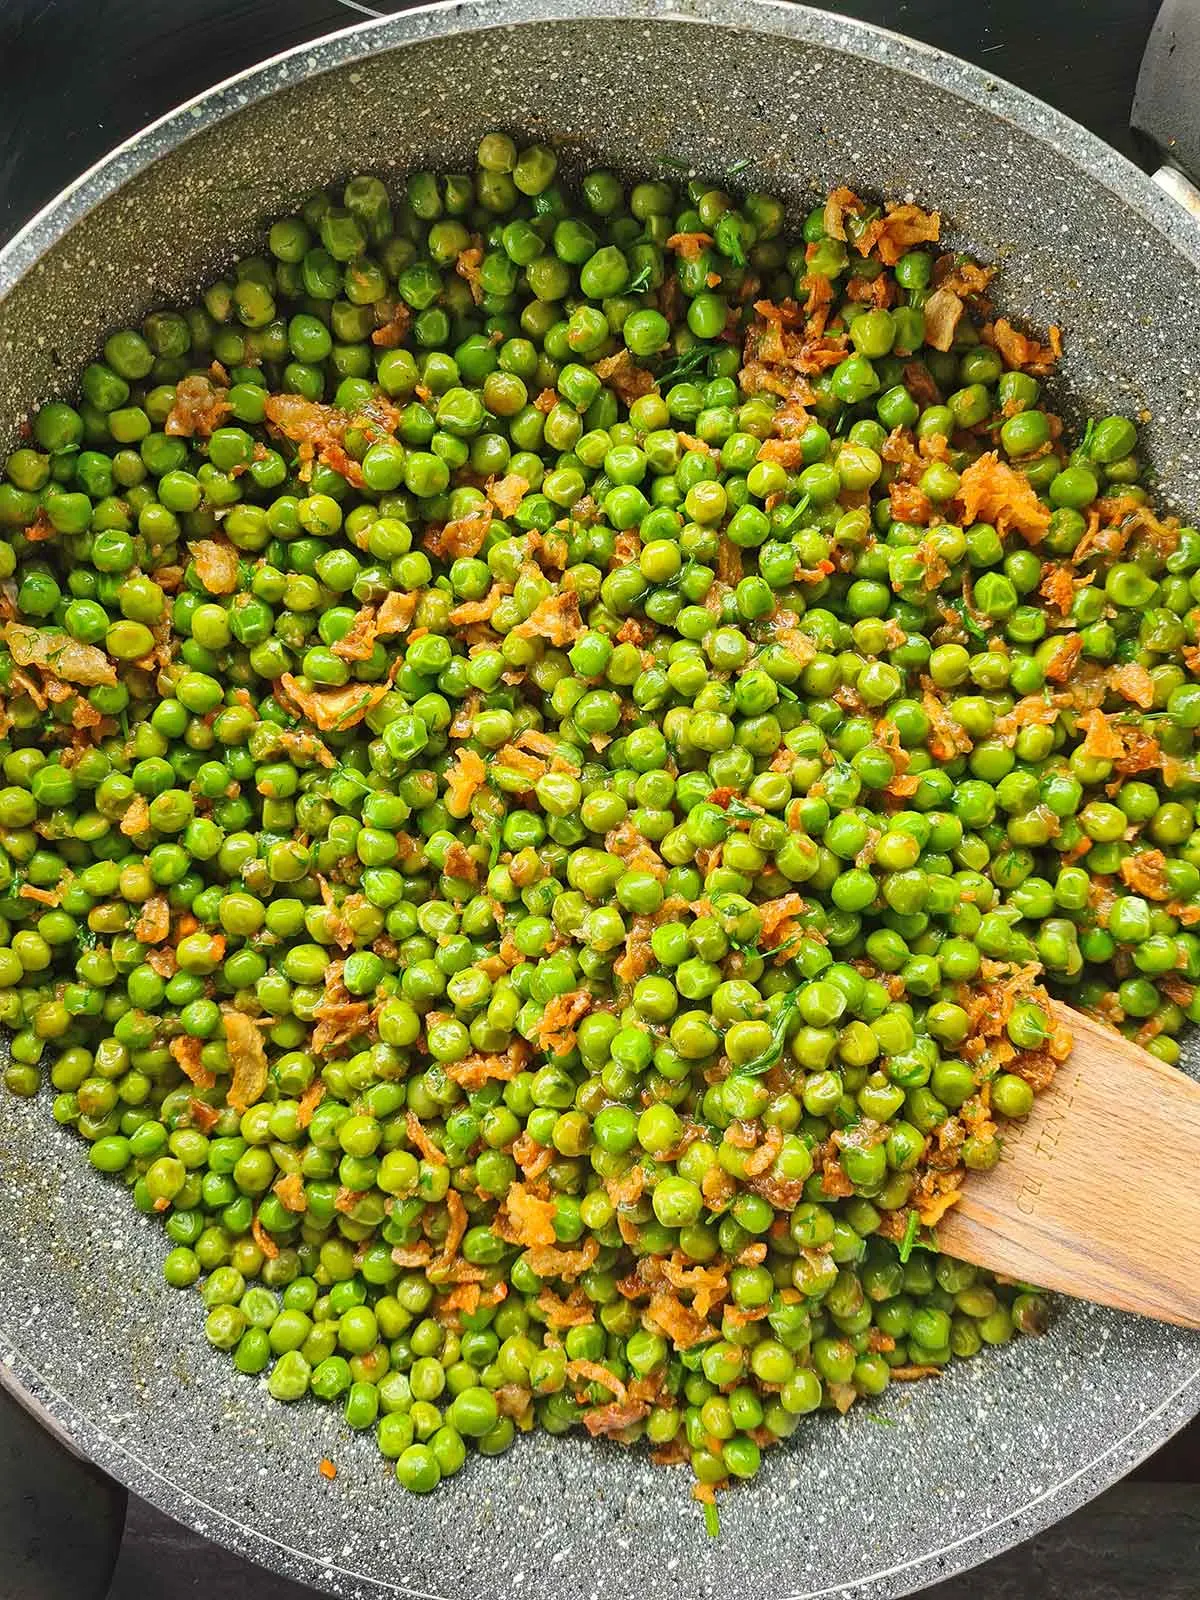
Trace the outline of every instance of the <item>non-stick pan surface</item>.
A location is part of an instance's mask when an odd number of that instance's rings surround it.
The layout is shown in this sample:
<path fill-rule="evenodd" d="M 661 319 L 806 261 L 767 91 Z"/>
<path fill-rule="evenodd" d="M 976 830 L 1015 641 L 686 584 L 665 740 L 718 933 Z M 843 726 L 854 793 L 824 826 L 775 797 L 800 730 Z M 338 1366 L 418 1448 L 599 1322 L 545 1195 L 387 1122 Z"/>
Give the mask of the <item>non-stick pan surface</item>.
<path fill-rule="evenodd" d="M 171 115 L 86 176 L 0 254 L 0 437 L 39 399 L 70 388 L 104 330 L 187 294 L 314 185 L 348 173 L 462 164 L 482 132 L 495 124 L 561 144 L 573 166 L 601 159 L 629 173 L 690 167 L 717 180 L 748 157 L 740 182 L 780 190 L 799 208 L 816 187 L 842 181 L 943 208 L 951 236 L 1004 266 L 999 299 L 1008 314 L 1065 327 L 1064 385 L 1087 407 L 1153 415 L 1144 432 L 1167 494 L 1181 509 L 1200 509 L 1200 470 L 1194 448 L 1200 231 L 1132 167 L 1067 120 L 982 72 L 890 35 L 822 13 L 748 0 L 515 0 L 506 8 L 453 3 L 336 35 L 269 63 Z M 134 1214 L 124 1191 L 94 1174 L 42 1102 L 0 1105 L 0 1358 L 11 1377 L 80 1449 L 162 1509 L 263 1562 L 340 1594 L 631 1600 L 899 1594 L 982 1560 L 1067 1512 L 1114 1480 L 1200 1409 L 1200 1337 L 1084 1306 L 1064 1306 L 1049 1336 L 1017 1343 L 838 1419 L 815 1417 L 766 1462 L 757 1484 L 724 1497 L 722 1538 L 707 1539 L 683 1473 L 651 1469 L 644 1455 L 577 1440 L 526 1439 L 501 1460 L 478 1461 L 426 1500 L 401 1493 L 370 1438 L 351 1437 L 330 1409 L 279 1406 L 204 1343 L 200 1302 L 161 1283 L 162 1232 Z M 317 1473 L 322 1456 L 338 1465 L 333 1483 Z"/>

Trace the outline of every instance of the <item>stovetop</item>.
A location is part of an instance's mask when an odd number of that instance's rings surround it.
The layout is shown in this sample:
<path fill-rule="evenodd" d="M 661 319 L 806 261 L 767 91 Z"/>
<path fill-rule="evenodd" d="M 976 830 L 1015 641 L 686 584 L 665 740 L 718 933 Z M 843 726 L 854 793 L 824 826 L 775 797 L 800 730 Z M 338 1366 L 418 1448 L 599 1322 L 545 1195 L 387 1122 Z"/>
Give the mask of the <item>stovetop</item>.
<path fill-rule="evenodd" d="M 361 19 L 405 9 L 391 0 L 203 0 L 0 0 L 0 241 L 109 148 L 171 107 L 264 57 Z M 312 1600 L 315 1591 L 268 1574 L 183 1528 L 68 1454 L 0 1390 L 0 1600 Z M 846 0 L 827 9 L 904 32 L 965 58 L 1049 101 L 1144 166 L 1154 160 L 1127 125 L 1136 76 L 1158 0 L 996 0 L 972 6 L 959 0 Z M 1070 1518 L 985 1566 L 926 1591 L 925 1600 L 1142 1600 L 1196 1600 L 1200 1590 L 1200 1423 L 1195 1423 L 1115 1488 Z"/>

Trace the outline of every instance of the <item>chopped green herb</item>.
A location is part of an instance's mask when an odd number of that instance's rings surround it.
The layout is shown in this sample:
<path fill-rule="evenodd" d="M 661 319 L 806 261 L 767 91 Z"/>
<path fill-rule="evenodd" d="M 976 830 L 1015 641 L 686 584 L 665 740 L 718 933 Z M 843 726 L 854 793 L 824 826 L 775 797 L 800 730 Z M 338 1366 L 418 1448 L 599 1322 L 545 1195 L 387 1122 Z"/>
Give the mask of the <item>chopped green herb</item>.
<path fill-rule="evenodd" d="M 904 1236 L 898 1246 L 898 1254 L 901 1262 L 907 1262 L 917 1241 L 921 1224 L 918 1212 L 913 1208 L 908 1214 Z"/>
<path fill-rule="evenodd" d="M 625 290 L 630 293 L 640 293 L 646 291 L 650 286 L 653 271 L 651 263 L 646 262 L 638 270 L 629 281 Z"/>
<path fill-rule="evenodd" d="M 811 504 L 811 496 L 806 492 L 794 505 L 789 508 L 786 516 L 779 519 L 773 531 L 776 537 L 785 537 L 797 527 L 810 508 Z"/>
<path fill-rule="evenodd" d="M 785 997 L 772 1022 L 772 1042 L 759 1056 L 732 1069 L 732 1075 L 739 1077 L 754 1077 L 761 1076 L 769 1071 L 781 1060 L 786 1043 L 788 1026 L 792 1015 L 799 1003 L 801 988 L 797 987 Z"/>
<path fill-rule="evenodd" d="M 371 786 L 364 774 L 356 768 L 340 762 L 328 772 L 330 777 L 349 783 L 363 793 L 369 792 Z"/>
<path fill-rule="evenodd" d="M 749 805 L 736 796 L 732 796 L 724 808 L 729 816 L 742 820 L 754 821 L 760 819 L 764 814 L 761 809 Z"/>
<path fill-rule="evenodd" d="M 987 639 L 987 633 L 974 618 L 964 599 L 960 599 L 952 603 L 951 607 L 959 616 L 966 632 L 973 637 L 982 640 Z"/>
<path fill-rule="evenodd" d="M 357 719 L 362 709 L 369 699 L 369 693 L 357 700 L 336 718 L 333 725 L 335 729 L 339 730 L 348 725 L 352 725 L 353 721 Z"/>
<path fill-rule="evenodd" d="M 660 373 L 657 380 L 660 387 L 672 384 L 691 376 L 703 366 L 718 347 L 712 343 L 698 342 Z"/>
<path fill-rule="evenodd" d="M 482 832 L 482 836 L 489 845 L 489 859 L 488 866 L 489 872 L 495 868 L 498 863 L 502 846 L 502 819 L 494 818 L 489 820 Z"/>

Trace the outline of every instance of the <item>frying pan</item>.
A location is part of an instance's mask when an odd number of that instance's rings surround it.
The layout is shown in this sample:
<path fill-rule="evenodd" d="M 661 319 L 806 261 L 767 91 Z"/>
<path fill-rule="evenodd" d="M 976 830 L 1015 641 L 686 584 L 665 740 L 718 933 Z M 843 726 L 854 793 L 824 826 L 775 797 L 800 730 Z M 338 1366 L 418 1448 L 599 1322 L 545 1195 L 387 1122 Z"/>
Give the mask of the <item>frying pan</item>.
<path fill-rule="evenodd" d="M 1200 226 L 1142 174 L 1077 126 L 978 70 L 896 36 L 820 12 L 750 0 L 514 0 L 503 10 L 459 0 L 336 34 L 271 61 L 191 102 L 127 144 L 60 197 L 0 254 L 0 427 L 10 431 L 37 400 L 68 389 L 106 331 L 183 297 L 260 239 L 264 222 L 318 185 L 362 169 L 393 177 L 412 165 L 459 168 L 494 123 L 560 145 L 569 171 L 601 160 L 631 174 L 689 168 L 719 180 L 736 160 L 749 160 L 739 182 L 781 192 L 798 212 L 817 188 L 843 181 L 943 209 L 952 241 L 1003 264 L 1000 297 L 1007 315 L 1064 326 L 1063 404 L 1150 417 L 1143 433 L 1169 504 L 1200 508 L 1200 461 L 1194 448 L 1200 291 Z M 345 1596 L 551 1597 L 661 1600 L 899 1595 L 991 1556 L 1104 1489 L 1200 1409 L 1200 1337 L 1083 1305 L 1063 1305 L 1050 1335 L 1013 1344 L 839 1419 L 816 1418 L 767 1461 L 757 1482 L 724 1498 L 722 1537 L 708 1540 L 682 1474 L 651 1468 L 643 1455 L 580 1440 L 524 1439 L 503 1459 L 476 1462 L 425 1500 L 402 1494 L 369 1438 L 351 1437 L 331 1409 L 279 1406 L 204 1343 L 200 1302 L 161 1283 L 162 1233 L 87 1165 L 41 1103 L 7 1101 L 0 1110 L 0 1372 L 78 1449 L 168 1514 L 282 1572 Z M 317 1473 L 322 1456 L 338 1465 L 333 1483 Z"/>

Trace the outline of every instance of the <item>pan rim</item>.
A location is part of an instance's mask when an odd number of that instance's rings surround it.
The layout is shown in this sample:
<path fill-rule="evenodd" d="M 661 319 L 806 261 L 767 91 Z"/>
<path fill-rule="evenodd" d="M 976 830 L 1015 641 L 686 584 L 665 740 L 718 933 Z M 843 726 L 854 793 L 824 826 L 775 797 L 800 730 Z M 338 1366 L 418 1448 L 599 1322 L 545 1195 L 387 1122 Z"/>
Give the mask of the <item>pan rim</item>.
<path fill-rule="evenodd" d="M 635 25 L 694 24 L 782 36 L 909 75 L 968 103 L 1046 145 L 1117 197 L 1200 271 L 1200 226 L 1141 170 L 1086 129 L 1037 98 L 946 52 L 890 30 L 782 0 L 507 0 L 502 10 L 491 0 L 440 0 L 406 12 L 357 22 L 270 57 L 181 104 L 115 147 L 34 215 L 0 250 L 0 311 L 9 292 L 38 269 L 43 256 L 66 238 L 74 226 L 165 154 L 231 116 L 303 81 L 379 53 L 461 33 L 497 31 L 543 22 L 622 21 Z M 1095 1457 L 1004 1516 L 935 1550 L 805 1595 L 804 1600 L 903 1594 L 950 1571 L 962 1571 L 1029 1538 L 1109 1487 L 1200 1411 L 1199 1363 L 1165 1400 Z M 430 1596 L 329 1562 L 289 1545 L 265 1529 L 246 1527 L 140 1459 L 49 1383 L 12 1340 L 0 1331 L 0 1381 L 28 1402 L 60 1437 L 169 1515 L 186 1509 L 191 1524 L 227 1547 L 322 1587 L 343 1578 L 377 1593 Z"/>

